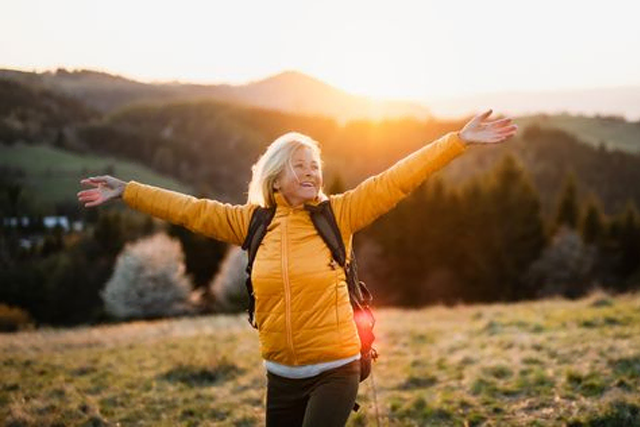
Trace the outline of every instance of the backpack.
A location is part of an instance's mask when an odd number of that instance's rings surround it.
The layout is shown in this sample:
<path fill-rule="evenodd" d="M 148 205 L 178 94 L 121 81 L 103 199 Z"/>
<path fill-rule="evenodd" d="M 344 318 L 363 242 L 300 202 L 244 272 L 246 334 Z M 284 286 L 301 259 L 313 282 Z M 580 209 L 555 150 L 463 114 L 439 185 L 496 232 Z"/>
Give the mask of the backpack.
<path fill-rule="evenodd" d="M 309 211 L 311 219 L 317 231 L 330 250 L 334 260 L 344 269 L 351 303 L 361 344 L 360 373 L 360 381 L 364 381 L 371 373 L 372 360 L 377 359 L 378 353 L 372 346 L 374 340 L 373 329 L 375 322 L 370 306 L 372 297 L 364 282 L 358 280 L 356 261 L 352 247 L 350 262 L 347 263 L 345 246 L 329 201 L 322 202 L 316 206 L 305 205 L 305 209 Z M 247 236 L 241 248 L 247 251 L 248 257 L 246 286 L 249 299 L 248 310 L 248 319 L 250 324 L 257 329 L 254 317 L 255 301 L 251 279 L 251 273 L 257 250 L 266 233 L 267 228 L 275 214 L 275 207 L 268 208 L 258 207 L 254 212 L 250 222 Z"/>

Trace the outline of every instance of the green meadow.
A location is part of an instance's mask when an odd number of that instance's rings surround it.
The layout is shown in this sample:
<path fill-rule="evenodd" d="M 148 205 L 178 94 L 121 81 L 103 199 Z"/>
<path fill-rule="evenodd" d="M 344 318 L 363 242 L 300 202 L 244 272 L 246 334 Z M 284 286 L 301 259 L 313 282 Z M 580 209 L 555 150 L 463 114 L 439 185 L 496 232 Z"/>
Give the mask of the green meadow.
<path fill-rule="evenodd" d="M 377 310 L 377 345 L 380 355 L 374 369 L 375 392 L 371 378 L 361 384 L 358 401 L 363 407 L 351 416 L 348 426 L 375 426 L 377 417 L 383 426 L 640 426 L 640 293 L 614 297 L 596 294 L 575 302 L 557 299 L 525 303 L 426 308 L 418 310 L 383 309 Z M 10 426 L 116 425 L 125 426 L 244 426 L 263 425 L 266 380 L 258 351 L 258 338 L 242 314 L 134 322 L 68 329 L 45 329 L 0 335 L 0 419 Z"/>
<path fill-rule="evenodd" d="M 80 180 L 89 176 L 109 174 L 124 180 L 134 180 L 181 192 L 190 192 L 190 188 L 172 179 L 163 176 L 135 162 L 94 154 L 79 154 L 45 145 L 15 144 L 11 146 L 0 145 L 0 167 L 22 170 L 24 174 L 20 179 L 30 203 L 37 204 L 44 210 L 49 210 L 52 205 L 57 202 L 77 202 L 76 192 L 88 187 L 80 184 Z"/>

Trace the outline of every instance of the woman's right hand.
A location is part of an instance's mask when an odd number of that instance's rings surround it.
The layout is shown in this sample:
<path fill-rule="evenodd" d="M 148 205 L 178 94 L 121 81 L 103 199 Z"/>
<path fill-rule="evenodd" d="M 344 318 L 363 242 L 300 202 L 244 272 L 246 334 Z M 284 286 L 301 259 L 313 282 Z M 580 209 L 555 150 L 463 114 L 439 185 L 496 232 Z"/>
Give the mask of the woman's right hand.
<path fill-rule="evenodd" d="M 80 181 L 81 184 L 90 185 L 98 187 L 77 192 L 78 200 L 85 203 L 84 207 L 91 207 L 98 206 L 112 199 L 121 197 L 127 183 L 123 181 L 108 175 L 102 175 L 104 176 L 90 177 Z"/>

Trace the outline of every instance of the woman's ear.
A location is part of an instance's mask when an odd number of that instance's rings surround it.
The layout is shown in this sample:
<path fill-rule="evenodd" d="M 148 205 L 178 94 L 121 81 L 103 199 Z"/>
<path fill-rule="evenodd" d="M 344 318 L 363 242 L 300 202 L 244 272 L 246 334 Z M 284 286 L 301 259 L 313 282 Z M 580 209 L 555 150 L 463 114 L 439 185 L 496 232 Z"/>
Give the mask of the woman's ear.
<path fill-rule="evenodd" d="M 280 187 L 280 183 L 279 180 L 275 180 L 273 184 L 273 186 L 272 186 L 274 191 L 279 191 Z"/>

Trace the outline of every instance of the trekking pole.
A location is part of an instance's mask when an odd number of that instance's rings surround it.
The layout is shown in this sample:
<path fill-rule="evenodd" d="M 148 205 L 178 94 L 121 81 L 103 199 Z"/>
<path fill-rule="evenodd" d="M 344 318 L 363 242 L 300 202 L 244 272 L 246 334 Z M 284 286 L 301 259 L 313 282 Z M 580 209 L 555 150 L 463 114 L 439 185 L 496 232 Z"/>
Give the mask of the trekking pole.
<path fill-rule="evenodd" d="M 370 375 L 371 383 L 371 387 L 373 395 L 374 405 L 376 417 L 376 427 L 380 427 L 380 419 L 377 400 L 377 396 L 374 377 L 373 371 L 375 370 L 371 369 Z"/>

